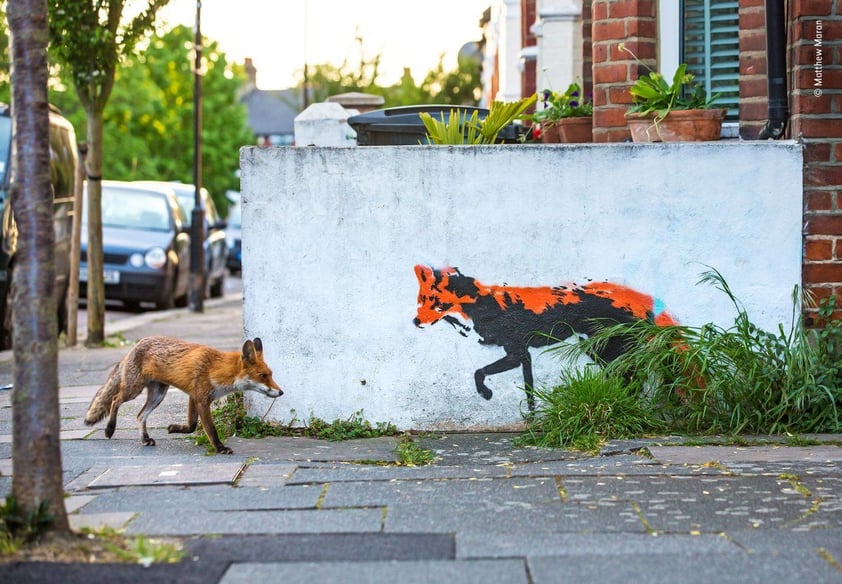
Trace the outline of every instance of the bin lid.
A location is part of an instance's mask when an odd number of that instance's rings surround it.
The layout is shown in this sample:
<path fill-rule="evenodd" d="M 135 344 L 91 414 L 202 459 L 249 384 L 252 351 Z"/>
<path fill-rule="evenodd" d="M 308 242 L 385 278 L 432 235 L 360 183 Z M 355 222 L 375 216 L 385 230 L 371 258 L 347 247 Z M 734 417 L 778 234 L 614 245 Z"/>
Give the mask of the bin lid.
<path fill-rule="evenodd" d="M 419 113 L 426 112 L 437 119 L 443 114 L 447 119 L 451 110 L 458 110 L 469 115 L 476 111 L 481 119 L 488 115 L 488 109 L 472 106 L 461 106 L 442 104 L 431 104 L 429 105 L 417 105 L 396 107 L 380 109 L 349 117 L 347 121 L 354 129 L 360 127 L 369 132 L 391 132 L 407 128 L 424 129 Z"/>

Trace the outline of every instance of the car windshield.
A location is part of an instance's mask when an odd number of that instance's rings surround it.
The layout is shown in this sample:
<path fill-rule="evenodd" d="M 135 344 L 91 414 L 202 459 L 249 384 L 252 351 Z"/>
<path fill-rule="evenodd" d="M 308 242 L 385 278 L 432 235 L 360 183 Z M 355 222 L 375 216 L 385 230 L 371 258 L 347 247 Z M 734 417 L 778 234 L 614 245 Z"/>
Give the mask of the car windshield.
<path fill-rule="evenodd" d="M 104 186 L 102 190 L 102 225 L 106 227 L 160 231 L 168 231 L 172 229 L 168 203 L 164 194 L 147 191 Z M 83 204 L 83 222 L 87 224 L 87 204 Z"/>
<path fill-rule="evenodd" d="M 176 195 L 179 203 L 185 212 L 186 217 L 185 222 L 185 227 L 190 227 L 192 224 L 192 213 L 195 206 L 195 187 L 191 185 L 183 185 L 175 188 Z"/>
<path fill-rule="evenodd" d="M 0 116 L 0 185 L 4 184 L 6 171 L 10 163 L 11 133 L 11 118 L 4 116 Z"/>

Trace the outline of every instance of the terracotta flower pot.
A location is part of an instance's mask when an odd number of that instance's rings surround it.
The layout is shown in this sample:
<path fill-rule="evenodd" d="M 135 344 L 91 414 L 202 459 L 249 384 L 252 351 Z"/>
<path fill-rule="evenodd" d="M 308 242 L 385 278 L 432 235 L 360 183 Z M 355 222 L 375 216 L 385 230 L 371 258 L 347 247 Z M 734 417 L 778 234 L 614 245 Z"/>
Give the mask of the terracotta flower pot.
<path fill-rule="evenodd" d="M 558 143 L 561 141 L 556 123 L 552 122 L 541 122 L 541 143 Z"/>
<path fill-rule="evenodd" d="M 592 116 L 581 116 L 575 117 L 561 118 L 556 124 L 561 143 L 580 143 L 593 142 L 592 126 Z"/>
<path fill-rule="evenodd" d="M 672 110 L 662 119 L 656 121 L 656 114 L 649 114 L 642 117 L 633 113 L 627 113 L 625 117 L 631 132 L 633 142 L 640 143 L 690 141 L 710 141 L 720 139 L 722 122 L 726 113 L 725 109 L 698 109 L 694 110 Z"/>

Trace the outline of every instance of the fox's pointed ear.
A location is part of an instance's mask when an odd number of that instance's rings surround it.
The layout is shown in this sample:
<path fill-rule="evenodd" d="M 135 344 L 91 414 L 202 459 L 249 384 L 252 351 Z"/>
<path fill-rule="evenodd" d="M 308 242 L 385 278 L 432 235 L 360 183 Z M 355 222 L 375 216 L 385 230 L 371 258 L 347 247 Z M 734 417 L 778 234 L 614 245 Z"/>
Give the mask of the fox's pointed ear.
<path fill-rule="evenodd" d="M 250 340 L 245 340 L 242 350 L 242 356 L 243 360 L 247 363 L 254 363 L 256 356 L 256 350 L 255 343 Z"/>
<path fill-rule="evenodd" d="M 254 347 L 256 351 L 256 352 L 261 353 L 263 352 L 263 347 L 261 339 L 259 337 L 255 337 L 253 341 Z"/>
<path fill-rule="evenodd" d="M 428 279 L 432 279 L 433 275 L 433 271 L 430 267 L 420 265 L 416 265 L 415 270 L 416 276 L 420 283 L 425 283 Z"/>

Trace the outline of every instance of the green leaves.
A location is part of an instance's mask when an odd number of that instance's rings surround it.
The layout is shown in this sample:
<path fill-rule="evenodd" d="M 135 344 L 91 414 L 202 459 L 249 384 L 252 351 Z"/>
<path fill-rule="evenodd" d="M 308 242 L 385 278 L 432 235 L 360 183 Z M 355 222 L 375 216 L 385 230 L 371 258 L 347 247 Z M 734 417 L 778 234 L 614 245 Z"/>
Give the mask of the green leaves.
<path fill-rule="evenodd" d="M 419 114 L 427 132 L 427 136 L 431 143 L 442 145 L 458 145 L 467 144 L 472 145 L 491 144 L 495 142 L 500 131 L 514 120 L 520 117 L 523 112 L 535 103 L 536 95 L 514 102 L 494 102 L 485 118 L 480 120 L 476 109 L 470 115 L 465 111 L 451 109 L 446 120 L 443 111 L 438 121 L 425 111 Z"/>
<path fill-rule="evenodd" d="M 638 63 L 648 69 L 650 73 L 639 76 L 629 91 L 632 97 L 633 105 L 629 111 L 643 116 L 655 113 L 658 120 L 663 118 L 672 110 L 705 109 L 711 108 L 718 95 L 707 98 L 704 88 L 694 83 L 695 76 L 687 71 L 687 63 L 681 63 L 673 75 L 671 84 L 667 83 L 662 74 L 654 71 L 637 59 L 633 52 L 621 43 L 618 48 L 631 54 Z"/>

